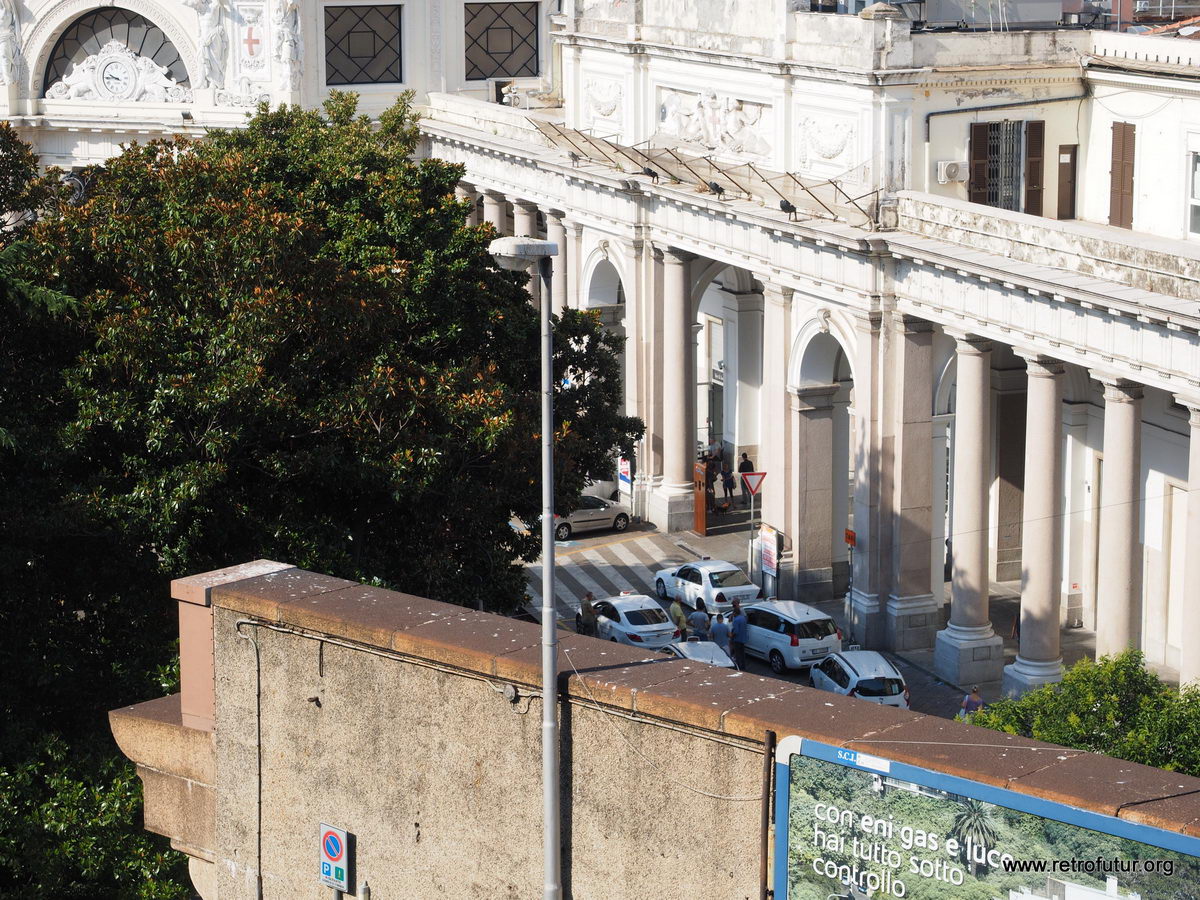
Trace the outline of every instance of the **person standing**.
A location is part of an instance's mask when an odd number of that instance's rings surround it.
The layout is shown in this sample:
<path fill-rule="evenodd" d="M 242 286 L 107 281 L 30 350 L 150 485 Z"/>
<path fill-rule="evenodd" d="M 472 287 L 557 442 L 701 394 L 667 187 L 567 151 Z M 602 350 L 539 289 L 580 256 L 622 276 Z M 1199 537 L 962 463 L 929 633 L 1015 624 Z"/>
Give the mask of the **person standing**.
<path fill-rule="evenodd" d="M 709 640 L 709 619 L 703 599 L 697 599 L 697 608 L 688 616 L 687 621 L 690 634 L 694 635 L 699 640 L 704 641 Z"/>
<path fill-rule="evenodd" d="M 755 471 L 753 462 L 749 458 L 747 453 L 743 452 L 738 467 L 738 480 L 741 486 L 741 497 L 743 506 L 748 506 L 750 495 L 743 477 L 744 473 L 750 473 Z"/>
<path fill-rule="evenodd" d="M 735 477 L 728 462 L 723 462 L 721 476 L 723 488 L 723 498 L 730 501 L 730 508 L 734 497 Z"/>
<path fill-rule="evenodd" d="M 734 599 L 732 609 L 730 643 L 731 655 L 735 664 L 739 670 L 744 670 L 746 666 L 745 648 L 748 637 L 748 621 L 745 612 L 741 610 L 740 601 Z"/>
<path fill-rule="evenodd" d="M 676 626 L 679 632 L 679 640 L 686 641 L 688 632 L 687 618 L 683 610 L 683 606 L 678 598 L 675 598 L 670 606 L 669 615 L 672 621 Z"/>
<path fill-rule="evenodd" d="M 590 591 L 585 594 L 580 606 L 578 633 L 582 635 L 596 637 L 596 617 L 593 594 Z"/>
<path fill-rule="evenodd" d="M 729 643 L 730 633 L 730 626 L 726 624 L 724 615 L 719 613 L 711 626 L 710 633 L 710 639 L 724 652 L 728 655 L 730 654 L 730 647 Z"/>
<path fill-rule="evenodd" d="M 974 713 L 981 709 L 985 703 L 979 692 L 979 687 L 976 685 L 971 688 L 970 693 L 966 694 L 963 699 L 961 705 L 961 716 L 964 721 L 970 721 Z"/>

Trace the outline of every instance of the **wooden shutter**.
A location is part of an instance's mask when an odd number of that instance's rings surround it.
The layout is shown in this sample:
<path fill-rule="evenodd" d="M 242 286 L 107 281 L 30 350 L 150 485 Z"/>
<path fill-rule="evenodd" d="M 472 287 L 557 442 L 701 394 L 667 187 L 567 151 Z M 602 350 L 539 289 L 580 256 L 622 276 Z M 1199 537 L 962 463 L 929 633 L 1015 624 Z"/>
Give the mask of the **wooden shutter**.
<path fill-rule="evenodd" d="M 988 196 L 988 145 L 989 123 L 972 123 L 970 127 L 969 154 L 969 201 L 986 204 Z"/>
<path fill-rule="evenodd" d="M 1044 159 L 1045 122 L 1041 121 L 1030 121 L 1025 124 L 1024 212 L 1039 216 L 1043 215 Z"/>
<path fill-rule="evenodd" d="M 1132 123 L 1114 122 L 1112 128 L 1112 160 L 1110 174 L 1110 205 L 1109 224 L 1125 228 L 1132 228 L 1133 205 L 1135 127 Z"/>

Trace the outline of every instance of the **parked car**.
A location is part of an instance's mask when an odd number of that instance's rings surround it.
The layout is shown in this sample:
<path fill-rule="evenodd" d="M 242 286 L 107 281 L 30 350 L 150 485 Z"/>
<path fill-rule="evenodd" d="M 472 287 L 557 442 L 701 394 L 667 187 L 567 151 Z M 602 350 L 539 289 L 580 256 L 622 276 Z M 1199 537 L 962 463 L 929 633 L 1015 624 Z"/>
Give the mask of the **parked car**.
<path fill-rule="evenodd" d="M 659 570 L 655 576 L 655 588 L 660 599 L 667 601 L 678 598 L 683 605 L 695 609 L 697 600 L 702 598 L 709 613 L 728 612 L 732 607 L 732 601 L 736 599 L 741 601 L 743 605 L 759 597 L 761 591 L 736 564 L 719 560 L 703 560 L 676 567 Z"/>
<path fill-rule="evenodd" d="M 781 674 L 788 669 L 808 668 L 833 652 L 841 651 L 841 634 L 832 618 L 809 605 L 795 601 L 770 600 L 747 607 L 747 653 L 766 660 L 774 672 Z"/>
<path fill-rule="evenodd" d="M 652 649 L 659 649 L 680 638 L 680 632 L 670 621 L 666 613 L 655 599 L 643 594 L 622 593 L 622 595 L 603 598 L 594 602 L 597 618 L 597 637 L 634 646 Z"/>
<path fill-rule="evenodd" d="M 730 658 L 715 642 L 707 641 L 694 641 L 677 642 L 666 645 L 660 652 L 673 657 L 725 668 L 734 668 L 734 663 Z"/>
<path fill-rule="evenodd" d="M 555 515 L 555 539 L 561 541 L 568 540 L 573 533 L 609 528 L 621 533 L 629 527 L 631 517 L 630 510 L 621 504 L 605 500 L 593 496 L 583 495 L 580 500 L 579 508 L 566 517 Z"/>
<path fill-rule="evenodd" d="M 833 653 L 810 669 L 810 683 L 816 688 L 885 705 L 908 709 L 910 704 L 910 693 L 903 676 L 891 662 L 879 652 L 858 650 Z"/>

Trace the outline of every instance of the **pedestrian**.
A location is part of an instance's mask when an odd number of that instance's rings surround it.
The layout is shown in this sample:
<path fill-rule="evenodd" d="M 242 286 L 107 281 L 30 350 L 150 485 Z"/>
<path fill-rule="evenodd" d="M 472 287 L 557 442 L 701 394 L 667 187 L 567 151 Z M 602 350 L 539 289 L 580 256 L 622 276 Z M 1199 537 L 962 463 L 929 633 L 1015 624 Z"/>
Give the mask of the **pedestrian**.
<path fill-rule="evenodd" d="M 736 480 L 734 475 L 728 462 L 723 462 L 721 475 L 723 487 L 723 498 L 732 502 Z"/>
<path fill-rule="evenodd" d="M 596 637 L 596 617 L 593 594 L 589 590 L 581 601 L 577 630 L 579 634 Z"/>
<path fill-rule="evenodd" d="M 748 622 L 746 614 L 741 610 L 740 601 L 734 599 L 732 609 L 730 643 L 731 655 L 735 664 L 739 670 L 744 670 L 746 666 L 745 646 L 748 638 Z"/>
<path fill-rule="evenodd" d="M 730 626 L 726 624 L 724 614 L 717 613 L 716 619 L 712 624 L 710 630 L 710 640 L 717 644 L 720 649 L 728 655 L 730 652 L 729 640 L 730 634 Z"/>
<path fill-rule="evenodd" d="M 743 506 L 748 506 L 750 495 L 745 480 L 742 476 L 746 473 L 750 473 L 755 471 L 753 462 L 749 458 L 747 452 L 741 453 L 741 460 L 738 465 L 739 480 L 741 487 L 741 497 Z"/>
<path fill-rule="evenodd" d="M 687 618 L 689 633 L 699 640 L 704 641 L 709 640 L 709 619 L 703 599 L 697 599 L 697 607 Z"/>
<path fill-rule="evenodd" d="M 971 688 L 971 692 L 964 696 L 961 705 L 961 718 L 965 721 L 970 721 L 974 713 L 981 709 L 984 705 L 984 701 L 979 692 L 979 687 L 976 685 Z"/>
<path fill-rule="evenodd" d="M 710 458 L 717 460 L 723 460 L 723 447 L 714 436 L 710 436 L 707 451 Z"/>
<path fill-rule="evenodd" d="M 671 621 L 675 624 L 679 634 L 678 639 L 682 641 L 687 641 L 688 630 L 687 619 L 681 603 L 679 599 L 675 598 L 672 603 L 669 610 L 669 614 Z"/>

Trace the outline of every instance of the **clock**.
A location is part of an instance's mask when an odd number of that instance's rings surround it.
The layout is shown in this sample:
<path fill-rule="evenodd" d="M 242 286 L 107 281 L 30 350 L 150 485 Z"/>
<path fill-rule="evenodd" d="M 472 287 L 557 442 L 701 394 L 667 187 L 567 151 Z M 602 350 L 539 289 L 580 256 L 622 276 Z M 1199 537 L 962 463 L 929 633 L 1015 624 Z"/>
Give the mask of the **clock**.
<path fill-rule="evenodd" d="M 98 73 L 98 81 L 102 93 L 117 99 L 124 99 L 129 97 L 133 92 L 135 85 L 135 73 L 129 64 L 121 59 L 113 59 L 104 64 Z"/>

